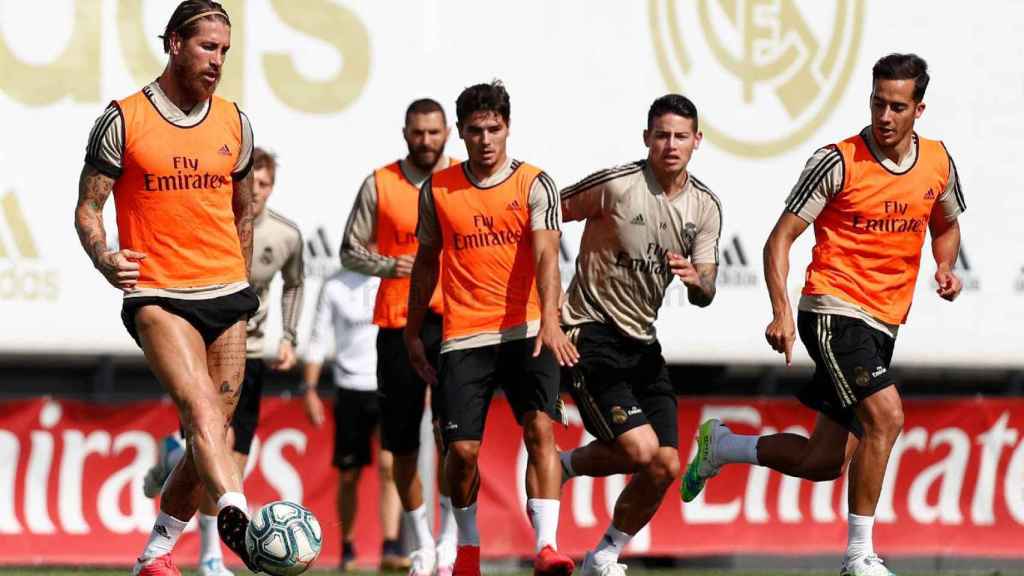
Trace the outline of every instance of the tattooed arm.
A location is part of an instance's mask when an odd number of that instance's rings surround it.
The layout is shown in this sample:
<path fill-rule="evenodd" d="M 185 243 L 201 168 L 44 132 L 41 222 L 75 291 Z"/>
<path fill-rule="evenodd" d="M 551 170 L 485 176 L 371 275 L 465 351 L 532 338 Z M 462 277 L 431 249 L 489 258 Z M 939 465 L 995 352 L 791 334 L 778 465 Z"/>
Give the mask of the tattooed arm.
<path fill-rule="evenodd" d="M 246 267 L 247 278 L 251 273 L 251 263 L 253 247 L 253 175 L 251 171 L 245 178 L 233 181 L 232 208 L 239 240 Z"/>
<path fill-rule="evenodd" d="M 134 289 L 139 277 L 140 261 L 145 258 L 145 254 L 126 249 L 115 252 L 107 250 L 106 234 L 103 222 L 103 208 L 113 189 L 114 180 L 87 164 L 82 169 L 79 184 L 79 195 L 75 213 L 75 227 L 82 245 L 93 264 L 110 284 L 128 293 Z"/>
<path fill-rule="evenodd" d="M 716 282 L 718 267 L 716 264 L 695 264 L 693 266 L 696 272 L 698 282 L 694 285 L 687 285 L 687 291 L 688 299 L 690 303 L 699 307 L 705 307 L 711 304 L 716 294 Z"/>
<path fill-rule="evenodd" d="M 669 253 L 669 260 L 670 269 L 675 276 L 679 277 L 687 289 L 687 295 L 690 303 L 699 307 L 707 307 L 713 300 L 716 293 L 716 283 L 718 264 L 704 263 L 692 264 L 689 259 L 677 254 Z"/>

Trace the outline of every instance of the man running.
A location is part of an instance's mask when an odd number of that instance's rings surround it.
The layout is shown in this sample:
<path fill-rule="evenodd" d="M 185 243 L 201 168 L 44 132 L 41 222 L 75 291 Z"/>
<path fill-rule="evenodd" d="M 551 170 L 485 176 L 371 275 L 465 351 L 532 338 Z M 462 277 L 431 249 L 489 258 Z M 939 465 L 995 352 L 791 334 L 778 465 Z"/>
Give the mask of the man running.
<path fill-rule="evenodd" d="M 942 142 L 918 137 L 913 126 L 925 109 L 924 96 L 929 80 L 926 61 L 913 54 L 889 54 L 874 64 L 870 100 L 871 124 L 856 135 L 813 153 L 764 247 L 765 272 L 774 316 L 766 331 L 767 342 L 790 363 L 797 331 L 816 367 L 813 377 L 796 396 L 819 414 L 810 438 L 788 433 L 761 436 L 737 435 L 714 418 L 700 425 L 697 453 L 683 477 L 682 496 L 686 502 L 696 497 L 706 481 L 728 463 L 746 463 L 770 467 L 782 473 L 814 481 L 828 481 L 840 477 L 850 463 L 848 545 L 840 575 L 885 576 L 891 574 L 874 551 L 872 533 L 875 512 L 891 450 L 901 430 L 904 418 L 900 396 L 889 370 L 899 325 L 906 321 L 912 301 L 926 231 L 930 229 L 938 296 L 952 302 L 963 287 L 953 268 L 959 253 L 960 233 L 957 218 L 966 209 L 956 168 Z M 794 324 L 786 289 L 791 245 L 812 222 L 816 241 Z"/>
<path fill-rule="evenodd" d="M 650 521 L 679 471 L 677 416 L 677 402 L 653 324 L 674 276 L 685 285 L 690 303 L 707 307 L 715 297 L 722 214 L 719 200 L 687 167 L 701 141 L 696 106 L 685 96 L 670 93 L 655 100 L 649 109 L 647 126 L 643 134 L 648 150 L 647 159 L 595 173 L 560 193 L 564 221 L 586 220 L 574 276 L 562 312 L 562 319 L 580 354 L 580 361 L 570 372 L 571 390 L 587 430 L 597 439 L 592 444 L 560 454 L 565 480 L 575 475 L 598 476 L 633 474 L 618 498 L 611 524 L 595 548 L 586 554 L 582 568 L 583 576 L 622 576 L 626 569 L 617 559 L 630 539 Z"/>
<path fill-rule="evenodd" d="M 248 121 L 235 104 L 214 96 L 230 46 L 231 26 L 227 12 L 218 3 L 207 0 L 181 1 L 169 20 L 162 38 L 169 62 L 160 77 L 135 94 L 111 104 L 93 127 L 80 180 L 75 224 L 83 247 L 106 281 L 124 292 L 122 320 L 178 409 L 189 448 L 168 479 L 152 532 L 131 573 L 153 575 L 179 574 L 169 553 L 204 496 L 217 503 L 219 532 L 223 541 L 249 566 L 244 540 L 248 512 L 240 476 L 228 446 L 227 429 L 238 400 L 245 363 L 245 324 L 260 304 L 248 281 L 252 251 L 253 207 L 251 170 L 253 137 Z M 108 251 L 101 210 L 112 191 L 115 197 L 120 250 Z"/>

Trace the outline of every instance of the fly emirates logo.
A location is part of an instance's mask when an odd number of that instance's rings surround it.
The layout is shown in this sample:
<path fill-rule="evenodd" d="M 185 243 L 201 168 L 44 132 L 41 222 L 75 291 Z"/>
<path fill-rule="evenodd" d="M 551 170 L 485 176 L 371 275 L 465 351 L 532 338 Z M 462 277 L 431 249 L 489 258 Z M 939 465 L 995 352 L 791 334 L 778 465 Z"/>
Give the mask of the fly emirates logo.
<path fill-rule="evenodd" d="M 495 230 L 494 225 L 494 217 L 476 213 L 473 217 L 473 225 L 477 228 L 478 232 L 467 234 L 453 233 L 453 244 L 455 250 L 465 250 L 504 245 L 519 244 L 522 240 L 523 234 L 522 230 L 513 230 L 508 228 Z"/>
<path fill-rule="evenodd" d="M 158 175 L 150 173 L 144 173 L 144 190 L 152 192 L 202 190 L 215 190 L 230 184 L 230 179 L 220 174 L 200 173 L 200 163 L 198 158 L 192 158 L 181 156 L 174 156 L 172 160 L 172 167 L 176 174 L 164 175 Z"/>
<path fill-rule="evenodd" d="M 927 224 L 927 217 L 914 218 L 908 216 L 911 204 L 893 201 L 885 201 L 883 205 L 884 213 L 881 217 L 866 217 L 861 214 L 854 214 L 851 221 L 852 226 L 855 231 L 862 232 L 885 233 L 909 233 L 918 234 L 923 233 Z"/>

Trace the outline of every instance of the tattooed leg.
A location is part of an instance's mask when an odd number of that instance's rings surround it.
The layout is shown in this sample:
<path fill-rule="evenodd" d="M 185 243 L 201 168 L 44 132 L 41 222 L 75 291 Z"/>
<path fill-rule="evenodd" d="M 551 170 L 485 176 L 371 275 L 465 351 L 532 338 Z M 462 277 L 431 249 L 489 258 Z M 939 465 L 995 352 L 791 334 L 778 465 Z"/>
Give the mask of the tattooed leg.
<path fill-rule="evenodd" d="M 241 491 L 244 462 L 240 465 L 233 450 L 234 436 L 231 426 L 231 421 L 239 400 L 244 373 L 246 357 L 245 352 L 246 326 L 245 321 L 240 321 L 227 330 L 211 344 L 207 352 L 208 371 L 212 382 L 217 383 L 217 391 L 224 415 L 223 428 L 225 432 L 225 452 L 229 454 L 237 481 L 237 491 Z M 216 504 L 219 495 L 207 494 L 200 501 L 200 511 L 204 514 L 214 516 L 218 512 Z"/>
<path fill-rule="evenodd" d="M 135 319 L 143 350 L 150 366 L 178 408 L 180 418 L 189 440 L 189 450 L 169 479 L 160 508 L 178 519 L 186 520 L 193 515 L 203 492 L 216 499 L 226 491 L 240 491 L 240 480 L 226 441 L 225 424 L 233 412 L 240 380 L 241 369 L 213 371 L 208 365 L 208 351 L 199 333 L 186 320 L 157 306 L 145 306 L 138 311 Z M 244 366 L 244 324 L 230 328 L 211 348 L 223 340 L 241 348 L 235 355 L 240 357 Z M 232 389 L 230 394 L 219 394 L 220 383 L 226 381 Z M 238 373 L 235 379 L 226 375 Z"/>

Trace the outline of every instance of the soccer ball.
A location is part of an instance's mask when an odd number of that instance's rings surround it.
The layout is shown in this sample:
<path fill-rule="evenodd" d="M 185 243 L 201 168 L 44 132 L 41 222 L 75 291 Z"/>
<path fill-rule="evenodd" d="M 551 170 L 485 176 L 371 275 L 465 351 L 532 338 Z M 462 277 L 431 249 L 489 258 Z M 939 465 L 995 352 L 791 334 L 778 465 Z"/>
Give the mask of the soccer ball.
<path fill-rule="evenodd" d="M 276 501 L 265 505 L 251 518 L 245 537 L 245 545 L 253 563 L 263 571 L 275 576 L 295 576 L 305 571 L 317 557 L 320 551 L 322 542 L 322 533 L 320 524 L 311 511 L 295 503 L 284 501 Z"/>

